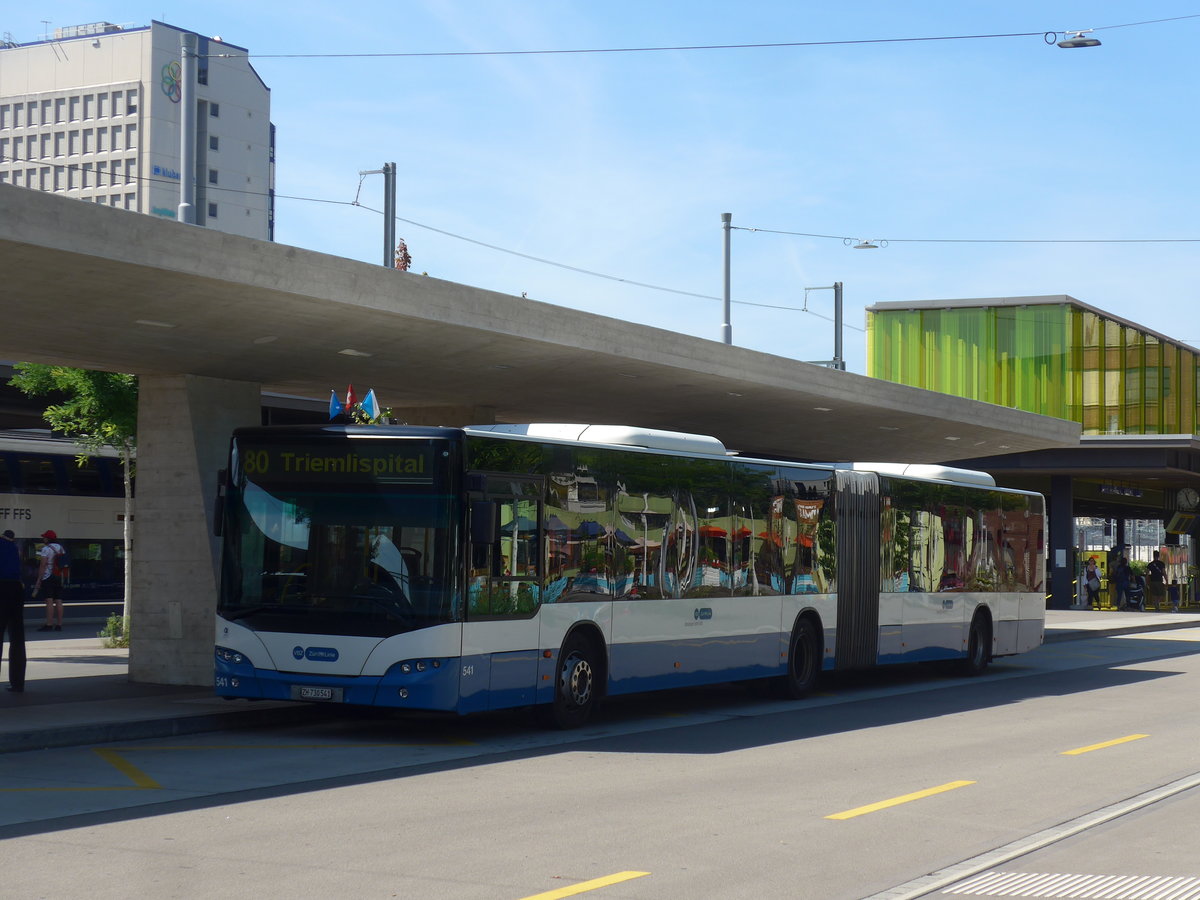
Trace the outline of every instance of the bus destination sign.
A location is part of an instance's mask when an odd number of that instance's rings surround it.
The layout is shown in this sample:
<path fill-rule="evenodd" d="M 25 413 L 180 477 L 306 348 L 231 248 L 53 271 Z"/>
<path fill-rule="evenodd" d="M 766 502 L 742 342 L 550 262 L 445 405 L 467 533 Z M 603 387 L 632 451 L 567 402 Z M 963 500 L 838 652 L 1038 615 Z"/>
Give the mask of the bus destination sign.
<path fill-rule="evenodd" d="M 426 444 L 399 444 L 392 442 L 365 442 L 300 446 L 284 444 L 239 445 L 238 452 L 244 474 L 253 482 L 358 482 L 400 484 L 432 484 L 435 465 L 432 458 L 433 448 Z"/>

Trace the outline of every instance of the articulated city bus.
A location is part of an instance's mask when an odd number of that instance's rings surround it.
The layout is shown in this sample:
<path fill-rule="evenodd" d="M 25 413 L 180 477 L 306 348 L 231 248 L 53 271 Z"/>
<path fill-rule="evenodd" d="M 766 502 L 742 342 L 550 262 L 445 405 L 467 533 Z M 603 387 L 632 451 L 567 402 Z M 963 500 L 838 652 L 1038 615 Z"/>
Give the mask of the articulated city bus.
<path fill-rule="evenodd" d="M 456 428 L 333 425 L 238 429 L 223 486 L 223 567 L 216 628 L 215 687 L 220 696 L 321 701 L 464 713 L 539 705 L 563 728 L 583 723 L 602 696 L 740 680 L 771 679 L 788 697 L 804 696 L 821 671 L 931 660 L 958 660 L 967 672 L 981 673 L 991 658 L 1039 647 L 1044 629 L 1044 507 L 1041 495 L 998 488 L 987 474 L 940 467 L 887 464 L 815 465 L 732 455 L 713 437 L 604 425 L 504 425 Z"/>

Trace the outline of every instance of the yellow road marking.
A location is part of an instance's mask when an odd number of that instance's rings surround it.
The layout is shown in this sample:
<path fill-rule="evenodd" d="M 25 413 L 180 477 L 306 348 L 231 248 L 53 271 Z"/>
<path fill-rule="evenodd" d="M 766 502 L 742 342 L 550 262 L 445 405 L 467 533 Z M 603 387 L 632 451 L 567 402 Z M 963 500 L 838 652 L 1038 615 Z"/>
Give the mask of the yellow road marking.
<path fill-rule="evenodd" d="M 132 786 L 95 786 L 0 788 L 0 793 L 41 792 L 90 792 L 144 790 L 160 790 L 164 788 L 148 775 L 130 763 L 118 753 L 157 751 L 239 750 L 289 750 L 377 749 L 407 747 L 474 746 L 474 742 L 463 739 L 457 739 L 439 743 L 387 743 L 348 745 L 344 744 L 299 744 L 293 745 L 249 744 L 185 745 L 103 748 L 91 748 L 96 754 L 133 781 Z"/>
<path fill-rule="evenodd" d="M 558 900 L 618 883 L 649 875 L 651 873 L 639 871 L 625 871 L 558 889 L 522 898 L 522 900 Z"/>
<path fill-rule="evenodd" d="M 149 776 L 123 758 L 112 749 L 92 748 L 95 753 L 131 780 L 135 786 L 141 789 L 162 790 L 162 786 Z"/>
<path fill-rule="evenodd" d="M 842 812 L 826 816 L 827 819 L 844 820 L 931 796 L 977 783 L 973 781 L 960 780 L 893 798 Z"/>
<path fill-rule="evenodd" d="M 1089 752 L 1114 746 L 1145 738 L 1150 735 L 1144 734 L 1133 734 L 1124 737 L 1062 752 L 1060 755 L 1080 755 Z"/>
<path fill-rule="evenodd" d="M 0 788 L 0 792 L 6 793 L 29 792 L 102 792 L 140 790 L 161 790 L 162 786 L 152 778 L 119 755 L 115 750 L 104 748 L 92 748 L 97 755 L 132 781 L 133 785 L 111 786 L 40 787 L 34 788 Z"/>

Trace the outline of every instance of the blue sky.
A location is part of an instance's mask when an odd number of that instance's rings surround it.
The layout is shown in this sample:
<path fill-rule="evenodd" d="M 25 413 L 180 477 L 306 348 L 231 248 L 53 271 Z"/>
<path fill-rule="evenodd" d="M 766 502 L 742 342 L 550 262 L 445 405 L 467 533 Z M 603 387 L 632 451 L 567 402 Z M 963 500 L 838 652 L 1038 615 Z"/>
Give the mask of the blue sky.
<path fill-rule="evenodd" d="M 1063 293 L 1182 340 L 1200 344 L 1195 244 L 924 243 L 920 239 L 1069 239 L 1200 238 L 1194 211 L 1197 181 L 1195 57 L 1200 50 L 1200 18 L 1096 31 L 1104 46 L 1066 51 L 1044 43 L 1041 32 L 1117 25 L 1200 13 L 1200 4 L 1180 2 L 758 2 L 611 2 L 600 4 L 522 0 L 403 0 L 386 3 L 48 3 L 6 16 L 2 26 L 18 41 L 36 40 L 49 27 L 105 20 L 140 25 L 156 19 L 245 46 L 272 94 L 272 118 L 277 126 L 277 194 L 382 206 L 382 177 L 357 174 L 394 160 L 399 168 L 398 215 L 411 222 L 578 268 L 712 297 L 721 296 L 721 213 L 730 211 L 737 226 L 891 241 L 885 249 L 853 250 L 839 240 L 742 231 L 732 232 L 733 343 L 796 359 L 828 359 L 833 349 L 831 291 L 811 293 L 808 313 L 743 304 L 804 308 L 804 288 L 845 283 L 845 350 L 850 370 L 865 371 L 864 307 L 875 302 Z M 722 302 L 638 287 L 524 259 L 401 222 L 415 272 L 719 340 Z M 283 243 L 376 263 L 382 258 L 382 217 L 352 206 L 279 199 L 276 238 Z M 927 37 L 1032 32 L 1030 37 L 788 48 L 555 55 L 351 59 L 273 58 L 269 54 L 571 49 Z"/>

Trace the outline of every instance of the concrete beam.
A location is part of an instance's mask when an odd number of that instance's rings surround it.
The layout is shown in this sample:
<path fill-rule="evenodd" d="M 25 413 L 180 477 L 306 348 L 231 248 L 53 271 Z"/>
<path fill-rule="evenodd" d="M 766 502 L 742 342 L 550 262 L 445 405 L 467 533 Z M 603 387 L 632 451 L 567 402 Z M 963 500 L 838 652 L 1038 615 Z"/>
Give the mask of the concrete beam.
<path fill-rule="evenodd" d="M 19 328 L 0 334 L 0 358 L 62 363 L 147 375 L 189 374 L 262 383 L 267 390 L 325 398 L 332 387 L 374 388 L 382 405 L 407 409 L 492 407 L 499 422 L 590 422 L 635 425 L 709 434 L 746 453 L 821 460 L 882 459 L 929 463 L 972 455 L 991 455 L 1078 443 L 1078 424 L 900 385 L 679 333 L 387 268 L 102 207 L 55 195 L 0 184 L 0 303 Z"/>

